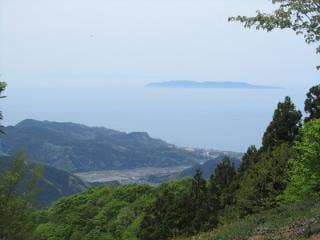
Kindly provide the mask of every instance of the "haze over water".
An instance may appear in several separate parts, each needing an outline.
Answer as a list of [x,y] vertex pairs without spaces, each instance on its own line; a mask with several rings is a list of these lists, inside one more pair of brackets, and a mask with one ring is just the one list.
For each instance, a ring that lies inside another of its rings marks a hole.
[[[109,128],[125,131],[147,131],[151,136],[160,138],[181,146],[205,147],[226,150],[243,151],[251,144],[260,144],[261,136],[271,118],[278,101],[282,100],[286,95],[290,95],[299,108],[303,108],[304,95],[301,89],[249,90],[245,89],[184,89],[148,88],[144,86],[144,82],[123,84],[117,84],[117,80],[109,86],[101,82],[66,85],[62,88],[51,79],[35,87],[19,87],[8,89],[7,94],[9,98],[5,100],[4,110],[6,114],[5,123],[12,124],[26,118],[33,118],[41,120],[64,121],[69,121],[86,124],[92,126],[105,126]],[[21,95],[28,95],[28,100],[23,102],[20,98]]]
[[[260,144],[262,133],[270,121],[277,102],[287,95],[291,96],[300,109],[303,109],[303,102],[308,88],[318,83],[319,72],[314,68],[319,62],[313,46],[306,45],[302,38],[289,31],[278,31],[268,33],[245,29],[239,24],[227,22],[227,17],[239,14],[253,15],[256,9],[269,9],[271,5],[269,1],[237,0],[165,0],[161,1],[139,0],[96,0],[92,1],[82,0],[42,0],[0,0],[0,77],[8,83],[7,98],[1,105],[5,117],[4,125],[14,124],[26,118],[32,118],[42,120],[77,122],[92,126],[102,126],[124,131],[147,131],[151,136],[160,138],[181,146],[191,146],[240,151],[245,151],[250,144]],[[145,88],[146,83],[170,80],[215,81],[238,81],[261,85],[282,86],[284,90],[164,89]]]

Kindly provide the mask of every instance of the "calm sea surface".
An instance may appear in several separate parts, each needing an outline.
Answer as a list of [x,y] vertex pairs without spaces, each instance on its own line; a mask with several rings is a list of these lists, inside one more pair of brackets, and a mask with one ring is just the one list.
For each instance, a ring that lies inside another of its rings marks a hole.
[[281,90],[205,89],[166,89],[146,88],[143,84],[137,85],[121,85],[109,87],[92,84],[67,85],[61,86],[52,83],[48,85],[44,84],[29,90],[27,84],[23,87],[9,88],[7,92],[8,97],[3,104],[3,109],[5,117],[5,124],[13,124],[26,118],[32,118],[41,120],[70,121],[85,124],[91,126],[102,126],[127,132],[136,131],[146,131],[153,137],[160,138],[172,143],[182,146],[204,147],[224,150],[245,151],[250,144],[260,144],[262,134],[270,121],[277,103],[287,95],[291,96],[300,109],[302,108],[305,94],[305,89],[290,90],[286,89]]

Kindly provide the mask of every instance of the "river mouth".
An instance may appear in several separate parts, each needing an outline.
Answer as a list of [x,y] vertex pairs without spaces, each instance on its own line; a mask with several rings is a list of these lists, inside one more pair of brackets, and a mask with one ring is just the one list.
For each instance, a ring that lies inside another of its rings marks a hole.
[[91,183],[115,183],[122,184],[139,183],[143,183],[158,184],[164,181],[170,180],[178,177],[181,172],[192,166],[182,165],[184,166],[168,167],[145,167],[132,169],[116,170],[93,171],[85,172],[79,172],[74,174],[84,181]]

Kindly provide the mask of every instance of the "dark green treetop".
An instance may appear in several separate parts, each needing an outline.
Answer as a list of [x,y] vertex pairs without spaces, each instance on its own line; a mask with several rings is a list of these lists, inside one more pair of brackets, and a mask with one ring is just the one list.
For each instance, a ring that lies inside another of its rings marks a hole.
[[257,146],[251,145],[253,146],[249,146],[246,153],[243,156],[241,160],[241,163],[239,168],[239,172],[242,173],[243,173],[251,167],[249,166],[251,166],[258,161],[258,151],[256,147]]
[[287,142],[292,143],[296,136],[299,128],[301,124],[301,119],[302,115],[300,111],[296,110],[296,108],[288,95],[283,102],[278,103],[277,108],[274,113],[273,118],[266,130],[263,136],[262,145],[262,149],[266,149],[275,147]]
[[206,229],[205,223],[208,221],[210,212],[209,209],[208,200],[209,200],[208,196],[208,192],[206,180],[203,178],[202,173],[200,169],[197,169],[197,170],[192,180],[189,201],[189,212],[188,216],[190,220],[190,233],[195,233]]
[[311,120],[314,119],[319,119],[320,117],[320,85],[316,85],[316,86],[311,87],[308,93],[307,92],[307,97],[305,101],[305,107],[304,109],[307,114],[308,112],[308,116],[305,119],[306,122]]
[[219,201],[218,206],[219,208],[223,208],[227,205],[231,204],[233,200],[233,196],[234,188],[237,185],[233,185],[234,181],[235,179],[236,181],[237,172],[234,163],[232,163],[229,157],[225,157],[217,166],[215,170],[213,175],[210,177],[209,184],[209,188],[211,196],[211,198],[215,198],[218,197]]
[[206,182],[202,175],[202,173],[200,169],[198,168],[192,180],[191,191],[191,197],[195,199],[199,198],[204,193],[206,192]]
[[214,173],[210,179],[210,181],[214,181],[218,187],[219,188],[221,189],[227,187],[232,181],[236,174],[236,169],[234,165],[234,163],[232,163],[229,157],[225,157],[218,165],[215,170]]

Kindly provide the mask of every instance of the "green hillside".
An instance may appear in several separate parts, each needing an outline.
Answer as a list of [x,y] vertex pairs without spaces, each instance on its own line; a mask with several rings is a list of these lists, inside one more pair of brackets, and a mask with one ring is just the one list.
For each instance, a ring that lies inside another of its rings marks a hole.
[[[86,192],[62,199],[55,203],[49,208],[38,213],[36,218],[37,222],[33,238],[40,240],[45,240],[49,239],[53,240],[82,239],[91,240],[108,239],[121,239],[125,240],[130,239],[138,239],[138,233],[140,225],[146,210],[152,203],[155,199],[156,194],[163,188],[155,188],[148,185],[139,185],[135,184],[115,187],[105,185],[90,189]],[[183,181],[178,183],[183,189],[187,184],[188,181]]]
[[36,162],[52,166],[56,168],[72,172],[135,168],[142,167],[166,167],[184,165],[191,165],[211,159],[211,157],[196,151],[189,151],[167,143],[161,140],[152,138],[146,133],[139,132],[127,133],[121,132],[100,127],[88,127],[80,124],[30,120],[24,120],[15,126],[11,126],[4,128],[6,134],[2,136],[0,145],[1,151],[9,155],[14,154],[22,150],[26,152],[29,158]]

